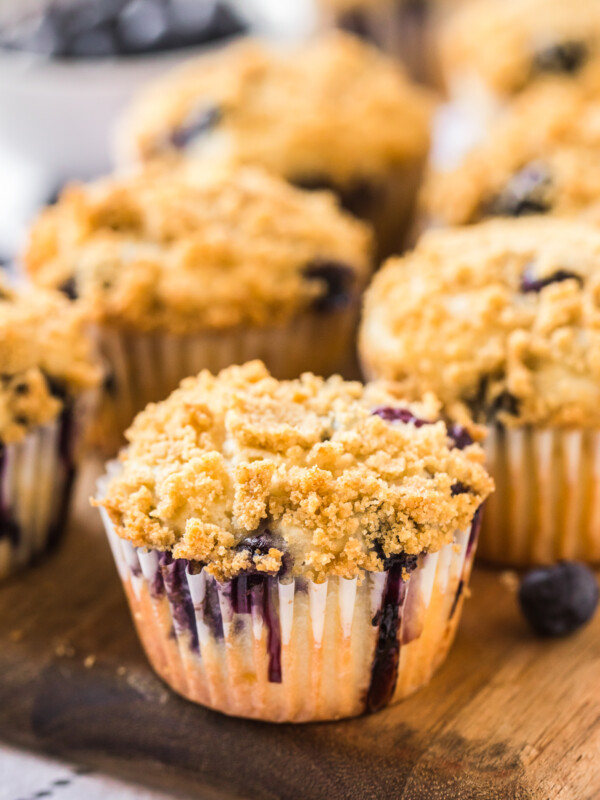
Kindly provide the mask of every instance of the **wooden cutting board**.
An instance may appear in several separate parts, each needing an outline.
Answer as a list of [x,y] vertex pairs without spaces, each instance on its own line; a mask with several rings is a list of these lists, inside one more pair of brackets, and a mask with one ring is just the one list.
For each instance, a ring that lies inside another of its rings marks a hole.
[[90,466],[80,482],[77,503],[66,541],[60,550],[43,563],[0,587],[0,740],[62,756],[183,795],[205,798],[340,800],[526,800],[596,800],[600,795],[600,614],[586,630],[559,642],[533,639],[520,616],[509,580],[492,571],[476,570],[460,633],[449,659],[430,686],[398,706],[373,716],[338,723],[278,726],[228,718],[193,705],[172,694],[149,669],[130,622],[129,614],[97,513],[86,506],[96,477]]

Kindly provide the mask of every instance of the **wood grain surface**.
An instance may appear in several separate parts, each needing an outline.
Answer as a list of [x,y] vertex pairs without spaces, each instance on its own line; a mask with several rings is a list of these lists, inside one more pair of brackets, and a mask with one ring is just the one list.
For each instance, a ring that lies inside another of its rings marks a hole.
[[497,573],[476,569],[459,636],[449,659],[430,686],[398,706],[373,716],[339,723],[279,726],[231,719],[190,704],[171,693],[150,671],[136,638],[125,601],[97,515],[85,502],[93,490],[94,468],[89,468],[78,486],[78,500],[64,545],[42,564],[0,586],[0,740],[62,756],[183,795],[205,798],[372,800],[399,798],[406,800],[597,800],[600,796],[600,614],[588,628],[569,639],[547,642],[533,639],[519,615],[510,582]]

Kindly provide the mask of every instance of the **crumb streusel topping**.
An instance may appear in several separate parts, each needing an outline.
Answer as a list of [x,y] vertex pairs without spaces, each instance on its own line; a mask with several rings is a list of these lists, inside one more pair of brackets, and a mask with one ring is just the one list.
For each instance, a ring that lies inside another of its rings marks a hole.
[[275,326],[318,305],[328,292],[328,269],[342,276],[347,299],[358,296],[370,271],[371,239],[369,228],[340,210],[332,194],[303,192],[257,169],[229,170],[198,170],[191,166],[170,170],[157,165],[141,171],[69,188],[55,206],[44,211],[32,230],[24,261],[35,282],[76,294],[96,320],[139,330],[164,330],[177,334],[208,328],[219,329],[238,325]]
[[94,360],[90,341],[84,336],[81,313],[59,294],[30,288],[25,291],[16,291],[1,282],[0,287],[0,443],[9,444],[21,441],[32,428],[47,423],[58,415],[68,398],[98,384],[100,380],[100,368]]
[[489,90],[502,97],[509,97],[538,81],[557,76],[570,80],[578,80],[597,65],[600,52],[600,4],[595,0],[577,0],[571,3],[558,0],[472,0],[456,12],[447,25],[442,38],[442,55],[446,77],[451,81],[456,77],[475,75]]
[[147,89],[133,105],[122,125],[125,159],[145,160],[182,153],[206,163],[257,164],[292,181],[326,176],[342,187],[360,178],[383,175],[393,166],[424,157],[429,147],[429,125],[432,103],[428,93],[410,83],[400,67],[370,46],[339,32],[318,39],[290,53],[273,50],[255,41],[236,44],[208,58],[204,57],[188,62]]
[[129,446],[122,454],[122,472],[110,482],[106,495],[96,503],[106,508],[120,536],[136,545],[170,551],[174,557],[198,561],[220,580],[245,572],[300,575],[318,582],[335,575],[351,578],[364,571],[382,571],[384,558],[437,550],[452,541],[455,531],[468,529],[474,515],[493,487],[483,465],[483,451],[472,441],[482,433],[476,426],[450,428],[440,418],[439,403],[430,395],[420,402],[407,405],[395,385],[382,382],[364,386],[335,376],[326,380],[307,373],[295,381],[280,382],[271,377],[261,362],[251,362],[241,367],[230,367],[215,377],[206,371],[188,379],[164,402],[150,406],[138,416],[128,433]]
[[[428,176],[421,194],[421,206],[426,219],[433,224],[470,224],[488,217],[548,213],[565,216],[599,216],[600,169],[597,156],[600,151],[600,93],[595,94],[586,86],[556,82],[534,87],[522,95],[481,144],[469,153],[455,170],[433,172]],[[600,90],[600,71],[597,85]]]
[[462,229],[432,231],[424,236],[414,252],[401,259],[392,259],[376,277],[367,294],[360,338],[361,357],[369,375],[396,380],[409,397],[433,390],[451,412],[466,406],[479,422],[497,420],[509,425],[600,427],[600,231],[593,226],[564,220],[538,218],[527,220],[497,220]]

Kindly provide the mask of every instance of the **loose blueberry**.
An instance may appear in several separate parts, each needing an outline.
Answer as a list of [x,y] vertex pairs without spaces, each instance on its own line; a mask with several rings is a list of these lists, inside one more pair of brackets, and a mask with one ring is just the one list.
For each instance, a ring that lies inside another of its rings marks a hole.
[[572,633],[587,623],[593,616],[597,608],[599,593],[595,575],[586,565],[574,562],[563,562],[553,567],[535,569],[526,574],[522,580],[519,590],[518,597],[523,614],[532,628],[538,635],[556,637],[564,636]]
[[552,187],[552,180],[548,170],[542,163],[531,163],[514,175],[501,193],[484,206],[484,216],[518,217],[527,215],[542,214],[551,210],[552,203],[550,195]]
[[553,44],[540,50],[534,55],[533,68],[535,72],[541,72],[561,74],[576,74],[585,64],[590,54],[587,45],[581,41],[573,40]]
[[316,259],[305,266],[303,273],[306,280],[313,281],[318,281],[322,283],[324,289],[323,294],[314,300],[314,307],[317,312],[330,312],[344,309],[351,303],[355,280],[354,271],[349,267],[341,263],[324,259]]
[[434,424],[430,421],[422,419],[415,416],[410,410],[405,408],[381,407],[372,410],[372,415],[376,415],[388,422],[393,422],[412,423],[418,428],[425,425]]
[[217,126],[222,118],[222,110],[216,106],[211,106],[201,110],[193,115],[179,127],[172,132],[169,141],[170,145],[178,149],[185,149],[193,140]]
[[538,292],[547,286],[551,284],[573,279],[577,281],[583,287],[583,277],[571,271],[561,269],[556,271],[547,277],[538,279],[534,278],[529,269],[523,274],[521,282],[521,291],[525,293],[534,292]]

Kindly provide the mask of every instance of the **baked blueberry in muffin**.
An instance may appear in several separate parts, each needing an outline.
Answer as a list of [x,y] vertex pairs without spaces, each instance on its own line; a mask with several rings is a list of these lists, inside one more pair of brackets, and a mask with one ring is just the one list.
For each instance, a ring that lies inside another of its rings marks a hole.
[[446,81],[455,97],[464,101],[480,101],[501,104],[537,83],[552,79],[573,82],[588,79],[588,74],[597,70],[600,50],[600,10],[595,0],[581,0],[573,4],[551,0],[503,0],[499,4],[493,0],[471,0],[463,5],[447,23],[442,37],[442,62]]
[[336,375],[326,380],[307,373],[295,381],[277,382],[258,361],[212,375],[207,372],[186,380],[167,400],[141,413],[128,433],[129,445],[101,483],[98,499],[140,635],[153,666],[174,689],[190,699],[231,714],[281,721],[337,718],[380,709],[424,684],[444,657],[456,628],[463,587],[467,583],[478,530],[479,509],[493,486],[482,464],[481,430],[469,422],[471,444],[458,449],[433,395],[420,402],[406,402],[394,384],[346,382]]
[[368,290],[360,337],[361,358],[368,377],[398,380],[409,398],[432,390],[459,422],[464,415],[489,426],[486,447],[498,490],[490,502],[479,553],[493,562],[521,565],[573,557],[597,563],[600,558],[600,539],[594,520],[600,504],[600,490],[592,464],[599,439],[600,364],[597,320],[600,279],[600,231],[586,223],[542,217],[491,221],[466,228],[431,231],[422,238],[415,251],[403,260],[390,260]]
[[77,445],[89,394],[100,381],[100,370],[93,358],[91,343],[84,337],[81,313],[58,294],[39,290],[15,291],[3,283],[0,287],[0,495],[0,576],[4,577],[53,546],[64,526],[78,455]]
[[258,165],[305,189],[333,189],[346,209],[373,223],[382,251],[398,248],[411,211],[418,176],[429,146],[430,98],[424,91],[413,86],[397,66],[374,49],[349,36],[331,34],[283,54],[256,42],[229,47],[209,58],[192,61],[150,86],[134,103],[124,118],[119,134],[121,160],[126,162],[158,159],[194,161],[198,164]]
[[370,271],[371,235],[365,225],[339,209],[333,195],[303,192],[260,170],[227,168],[210,171],[185,162],[175,169],[160,164],[136,173],[70,188],[56,205],[44,212],[33,228],[24,261],[34,281],[75,296],[93,324],[111,372],[111,397],[107,399],[120,434],[147,402],[163,399],[182,379],[204,367],[218,369],[249,357],[262,357],[277,375],[292,377],[312,367],[328,374],[344,366],[357,320],[361,292]]
[[442,225],[470,224],[489,217],[501,216],[512,217],[536,214],[597,218],[600,181],[600,170],[597,154],[600,150],[597,120],[600,107],[598,94],[589,86],[583,85],[549,83],[535,87],[524,93],[478,146],[469,152],[457,166],[449,170],[431,170],[421,194],[421,211],[423,224]]

